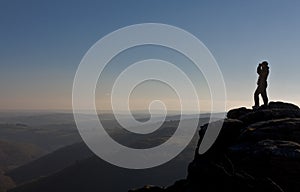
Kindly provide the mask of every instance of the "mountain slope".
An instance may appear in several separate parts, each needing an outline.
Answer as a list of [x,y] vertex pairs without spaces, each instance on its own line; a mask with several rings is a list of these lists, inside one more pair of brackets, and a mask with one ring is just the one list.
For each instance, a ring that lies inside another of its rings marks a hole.
[[[26,192],[55,191],[60,192],[73,191],[71,192],[82,191],[107,191],[114,192],[127,190],[135,186],[143,186],[149,182],[155,185],[170,185],[172,181],[186,176],[186,167],[193,157],[197,141],[197,137],[195,136],[189,146],[178,156],[166,164],[155,168],[143,170],[131,170],[117,167],[106,162],[95,156],[79,161],[74,161],[80,157],[84,157],[84,151],[90,151],[81,144],[77,144],[77,146],[69,146],[69,149],[64,148],[58,151],[12,171],[7,174],[20,183],[27,182],[10,191]],[[152,134],[149,138],[143,137],[136,140],[131,136],[120,134],[123,132],[115,132],[116,138],[121,142],[125,142],[126,145],[138,148],[143,148],[159,143],[167,137],[172,135],[178,122],[171,121],[165,123],[159,133]],[[202,125],[208,121],[208,118],[200,119],[199,125]],[[56,171],[63,167],[62,171]],[[71,150],[72,156],[68,155]],[[48,165],[50,169],[46,168]],[[59,166],[63,164],[65,166]],[[70,166],[66,166],[68,163]]]
[[0,170],[6,170],[11,169],[26,163],[30,161],[39,157],[44,154],[43,150],[38,147],[37,146],[25,143],[20,143],[1,140],[0,141]]
[[9,177],[5,175],[4,174],[5,171],[9,170],[26,163],[43,155],[44,154],[43,150],[42,150],[34,145],[21,143],[12,142],[0,140],[0,192],[5,191],[8,189],[13,188],[15,185],[14,181]]
[[43,177],[47,176],[73,164],[78,161],[85,159],[92,156],[92,153],[84,143],[77,143],[72,145],[64,147],[42,157],[29,163],[7,172],[6,175],[10,177],[18,184],[29,181],[36,178]]

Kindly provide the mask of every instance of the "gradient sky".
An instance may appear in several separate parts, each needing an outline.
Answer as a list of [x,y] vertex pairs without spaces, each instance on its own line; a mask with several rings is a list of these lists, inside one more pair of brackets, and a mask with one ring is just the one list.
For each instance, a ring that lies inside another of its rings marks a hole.
[[[270,73],[268,90],[270,100],[279,100],[288,101],[299,104],[300,60],[300,1],[265,0],[241,1],[216,1],[212,0],[204,1],[155,0],[99,1],[32,1],[2,0],[0,4],[0,110],[13,109],[70,109],[73,79],[77,68],[86,51],[98,40],[105,35],[122,27],[129,25],[148,22],[164,23],[176,26],[188,31],[197,37],[205,44],[215,57],[223,74],[226,85],[228,109],[237,106],[246,106],[250,107],[253,103],[253,93],[256,87],[257,76],[256,71],[257,64],[264,60],[269,60],[271,73]],[[150,98],[143,99],[143,95],[135,94],[136,102],[135,109],[142,109],[141,103]],[[144,50],[135,52],[145,56],[148,48]],[[116,65],[110,69],[117,71],[121,69]],[[106,100],[99,96],[100,103]],[[209,110],[208,105],[202,110]],[[140,86],[141,90],[148,90]],[[199,81],[203,80],[200,74]],[[152,55],[157,55],[153,50]],[[163,95],[166,97],[170,92]],[[169,100],[174,98],[170,95]],[[205,95],[203,100],[207,99]]]

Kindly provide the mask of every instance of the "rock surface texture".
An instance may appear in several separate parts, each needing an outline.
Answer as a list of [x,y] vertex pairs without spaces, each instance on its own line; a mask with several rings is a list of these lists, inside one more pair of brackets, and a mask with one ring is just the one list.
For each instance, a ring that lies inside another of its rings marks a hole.
[[[135,190],[128,190],[132,192],[194,192],[198,191],[207,192],[219,192],[223,191],[238,192],[299,192],[300,188],[300,110],[298,106],[289,103],[277,102],[272,102],[266,107],[262,107],[255,110],[243,108],[233,109],[228,112],[221,131],[214,145],[203,155],[195,154],[194,160],[188,165],[188,174],[187,178],[177,181],[172,185],[168,187],[162,187],[148,186],[144,188]],[[204,134],[208,126],[207,124],[200,128],[198,146],[200,145]]]

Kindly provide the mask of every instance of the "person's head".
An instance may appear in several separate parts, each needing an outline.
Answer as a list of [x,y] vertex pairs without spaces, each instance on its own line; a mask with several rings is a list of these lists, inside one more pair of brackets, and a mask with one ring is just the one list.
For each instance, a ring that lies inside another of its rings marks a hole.
[[268,62],[266,61],[264,61],[260,64],[265,67],[268,66]]

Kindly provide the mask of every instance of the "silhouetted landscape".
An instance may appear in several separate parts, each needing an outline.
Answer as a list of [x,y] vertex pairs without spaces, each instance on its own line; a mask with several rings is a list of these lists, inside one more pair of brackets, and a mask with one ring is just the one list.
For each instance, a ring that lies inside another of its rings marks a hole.
[[1,0],[0,9],[0,192],[228,192],[300,192],[300,74],[300,37],[300,1],[223,0],[211,1],[149,0],[100,0],[96,1],[76,0],[29,0],[23,1]]
[[[300,153],[299,137],[300,109],[293,104],[278,102],[271,102],[267,107],[263,106],[255,110],[243,108],[234,109],[229,111],[223,125],[221,132],[213,146],[204,155],[200,155],[196,152],[207,128],[208,117],[204,116],[199,123],[199,136],[195,135],[188,147],[176,158],[165,164],[154,168],[142,170],[132,170],[117,167],[106,162],[94,155],[90,150],[80,139],[70,115],[66,114],[56,114],[38,117],[30,116],[6,120],[2,117],[1,132],[1,141],[0,162],[2,173],[0,178],[1,186],[1,191],[21,192],[74,191],[153,191],[169,191],[173,192],[192,191],[274,191],[296,192],[300,183],[299,175],[300,167],[299,163]],[[167,118],[172,119],[165,122],[159,130],[159,134],[155,134],[151,137],[134,140],[132,135],[125,135],[117,130],[118,124],[113,120],[106,122],[106,126],[115,127],[111,134],[120,142],[127,141],[126,145],[133,147],[142,148],[161,143],[171,136],[178,123],[177,116]],[[39,119],[43,119],[43,123],[38,123]]]
[[[260,192],[295,192],[299,191],[300,179],[299,175],[300,171],[300,143],[300,111],[299,107],[292,104],[279,102],[270,102],[268,106],[263,106],[255,110],[243,108],[234,109],[228,112],[220,134],[217,140],[209,151],[203,155],[196,154],[193,160],[189,165],[187,169],[188,174],[185,179],[178,180],[172,185],[166,187],[150,186],[135,190],[130,190],[130,192],[158,192],[162,191],[173,192],[202,191],[209,191],[213,192],[222,191],[241,192],[239,191]],[[207,124],[200,128],[198,147],[207,128]]]
[[[0,165],[2,172],[0,181],[1,191],[14,188],[12,191],[76,191],[93,190],[118,191],[126,191],[137,186],[141,187],[150,183],[154,185],[170,185],[172,181],[186,176],[186,165],[192,160],[197,140],[196,136],[188,147],[177,157],[166,164],[156,168],[145,170],[130,170],[114,166],[102,160],[93,154],[87,146],[82,141],[77,130],[72,114],[58,113],[50,114],[42,114],[14,116],[2,114],[1,118],[0,140],[1,152]],[[113,119],[113,115],[106,114],[101,117],[103,124],[113,138],[125,145],[137,148],[145,148],[157,145],[163,142],[171,136],[177,128],[180,115],[167,116],[165,123],[157,131],[146,136],[135,138],[136,135],[127,134],[121,129],[119,124]],[[200,120],[199,127],[209,120],[209,114],[203,114]],[[141,114],[136,116],[141,122],[147,119],[146,115]],[[183,121],[188,121],[194,115],[185,115]],[[111,181],[118,183],[118,185],[113,185]]]

